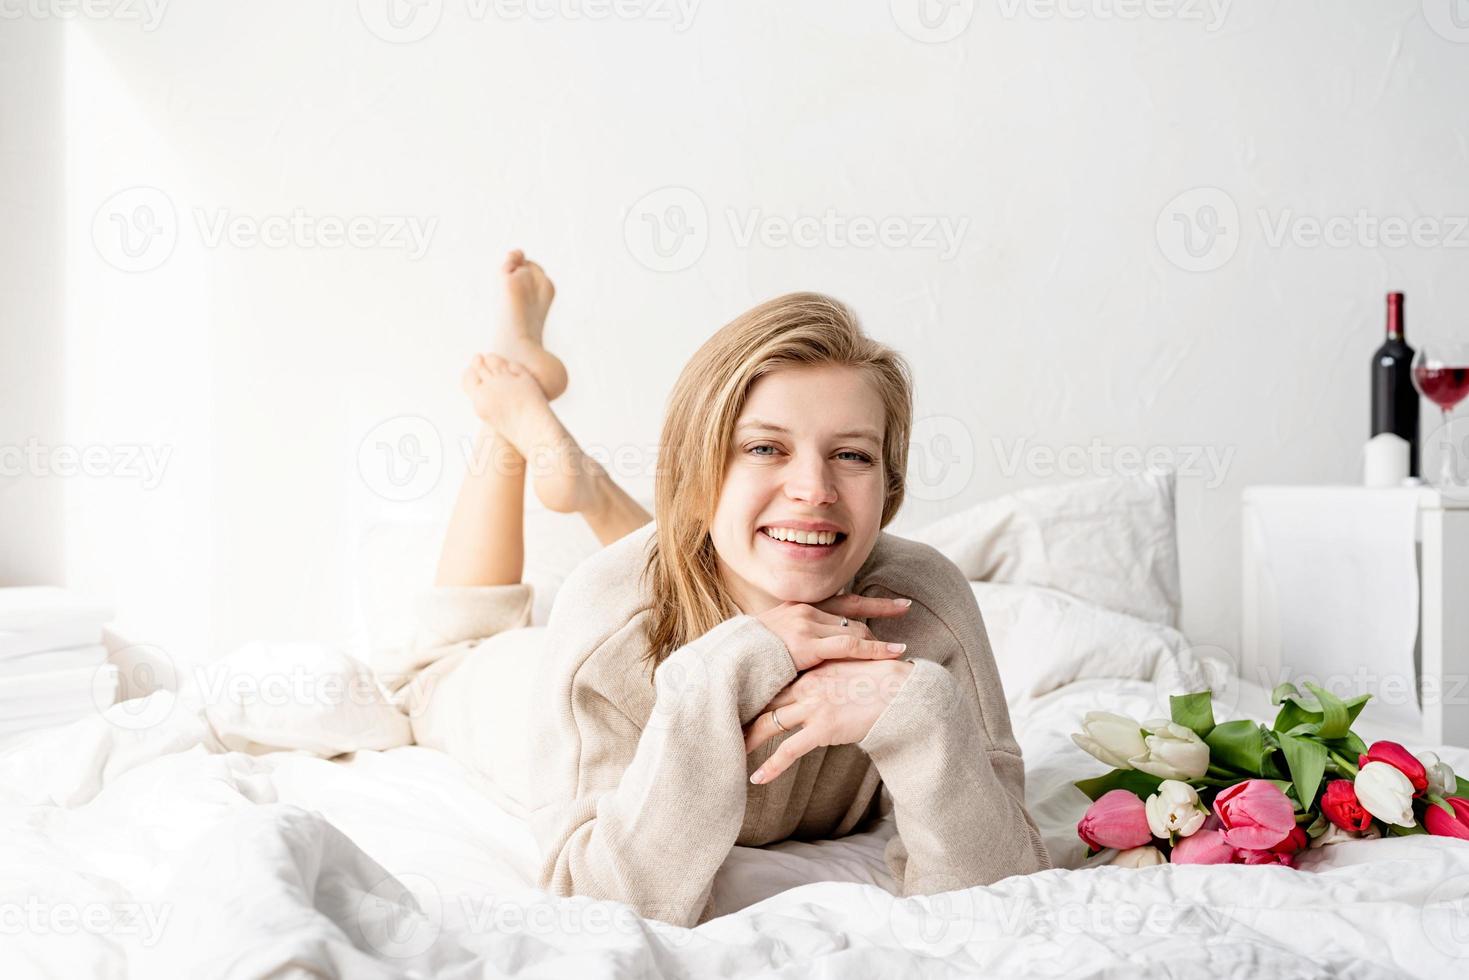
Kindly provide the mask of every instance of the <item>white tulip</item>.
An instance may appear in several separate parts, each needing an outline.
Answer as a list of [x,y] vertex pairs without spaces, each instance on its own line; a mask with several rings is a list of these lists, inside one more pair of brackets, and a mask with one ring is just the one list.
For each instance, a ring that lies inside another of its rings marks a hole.
[[1167,860],[1159,849],[1151,844],[1119,851],[1113,859],[1108,862],[1109,865],[1130,868],[1139,868],[1165,864]]
[[1185,782],[1166,778],[1160,785],[1158,793],[1149,796],[1145,803],[1145,812],[1150,829],[1155,837],[1172,840],[1172,836],[1189,837],[1204,824],[1207,814],[1200,804],[1197,791]]
[[1413,787],[1408,777],[1395,767],[1385,762],[1370,761],[1359,770],[1355,782],[1355,790],[1359,802],[1372,816],[1386,823],[1406,827],[1416,826],[1412,809]]
[[1080,747],[1099,760],[1115,768],[1126,769],[1131,767],[1127,759],[1144,753],[1145,747],[1140,725],[1134,719],[1104,711],[1090,711],[1083,717],[1083,733],[1072,734],[1071,738]]
[[1190,729],[1176,723],[1158,720],[1150,722],[1145,726],[1149,733],[1144,737],[1145,751],[1129,758],[1128,762],[1132,768],[1167,780],[1196,779],[1205,775],[1209,762],[1209,747]]
[[1428,782],[1427,792],[1442,797],[1452,796],[1457,790],[1457,779],[1451,767],[1441,761],[1434,752],[1422,752],[1416,756],[1426,770]]
[[1374,826],[1369,826],[1365,831],[1358,833],[1345,830],[1327,820],[1327,830],[1319,836],[1310,840],[1309,848],[1318,848],[1353,840],[1378,839],[1381,835],[1380,831]]

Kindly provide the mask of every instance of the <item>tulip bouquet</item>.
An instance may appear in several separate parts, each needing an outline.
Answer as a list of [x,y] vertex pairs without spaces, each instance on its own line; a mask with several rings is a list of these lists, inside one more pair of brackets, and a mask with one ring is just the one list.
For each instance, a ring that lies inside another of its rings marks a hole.
[[1210,691],[1170,697],[1171,720],[1138,721],[1108,712],[1087,712],[1081,732],[1071,736],[1078,746],[1114,769],[1109,773],[1075,783],[1093,802],[1076,828],[1091,857],[1105,848],[1118,850],[1112,863],[1135,867],[1166,863],[1295,864],[1304,849],[1349,839],[1425,833],[1469,839],[1469,799],[1458,797],[1455,772],[1430,752],[1415,756],[1396,742],[1379,741],[1368,746],[1350,729],[1370,694],[1343,700],[1311,683],[1308,696],[1287,682],[1272,691],[1272,703],[1281,706],[1272,727],[1244,719],[1215,724]]

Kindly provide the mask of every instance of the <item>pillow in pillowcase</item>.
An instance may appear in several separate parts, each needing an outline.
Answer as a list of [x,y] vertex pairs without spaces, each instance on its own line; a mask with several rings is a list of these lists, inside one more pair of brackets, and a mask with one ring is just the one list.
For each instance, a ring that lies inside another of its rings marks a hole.
[[901,536],[933,545],[960,568],[968,580],[1044,586],[1078,597],[1101,607],[1144,620],[1176,627],[1179,621],[1180,591],[1174,512],[1175,479],[1171,471],[1152,471],[1136,477],[1105,478],[1029,488],[970,507]]
[[1008,703],[1012,705],[1043,695],[1076,680],[1090,678],[1153,680],[1161,668],[1179,662],[1189,646],[1184,636],[1174,628],[1105,609],[1052,589],[1025,585],[975,582],[970,584],[979,605]]

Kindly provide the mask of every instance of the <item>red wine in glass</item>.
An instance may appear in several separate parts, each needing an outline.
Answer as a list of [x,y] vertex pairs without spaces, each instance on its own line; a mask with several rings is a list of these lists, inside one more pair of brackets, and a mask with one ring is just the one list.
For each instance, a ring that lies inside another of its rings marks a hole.
[[1420,364],[1414,371],[1414,379],[1416,386],[1424,397],[1433,402],[1446,412],[1451,412],[1469,393],[1469,365],[1459,366],[1427,367]]
[[1462,447],[1454,443],[1450,424],[1452,410],[1469,395],[1469,341],[1422,345],[1412,360],[1412,381],[1422,396],[1439,406],[1443,414],[1443,424],[1440,430],[1440,464],[1437,485],[1440,489],[1463,490],[1469,482],[1465,475],[1468,468],[1460,457]]

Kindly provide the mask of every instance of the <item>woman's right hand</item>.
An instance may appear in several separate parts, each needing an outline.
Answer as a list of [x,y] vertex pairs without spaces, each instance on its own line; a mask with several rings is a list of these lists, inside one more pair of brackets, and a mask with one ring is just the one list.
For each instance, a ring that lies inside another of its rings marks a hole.
[[[840,594],[816,604],[784,602],[755,617],[782,640],[792,657],[798,673],[827,660],[877,660],[898,658],[906,651],[906,644],[884,642],[875,639],[863,619],[874,617],[892,617],[906,614],[912,600]],[[848,620],[848,626],[840,625],[843,618]]]

